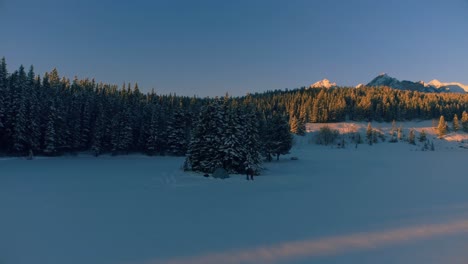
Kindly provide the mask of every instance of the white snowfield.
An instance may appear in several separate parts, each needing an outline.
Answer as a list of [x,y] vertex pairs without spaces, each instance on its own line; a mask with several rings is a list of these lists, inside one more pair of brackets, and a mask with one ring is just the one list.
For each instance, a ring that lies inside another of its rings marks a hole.
[[[225,180],[206,178],[201,175],[181,171],[184,158],[164,157],[150,157],[138,155],[93,157],[82,155],[76,157],[38,158],[31,160],[6,158],[0,160],[0,264],[114,264],[275,263],[435,263],[461,264],[468,262],[468,149],[461,148],[468,138],[462,133],[447,135],[452,141],[434,139],[430,129],[432,122],[401,123],[403,129],[426,127],[429,139],[434,141],[435,151],[421,151],[421,142],[416,147],[405,142],[354,145],[349,143],[345,149],[312,144],[314,133],[320,124],[309,125],[310,134],[298,138],[290,155],[282,156],[279,162],[265,163],[265,171],[252,182],[245,179],[245,175],[235,175]],[[364,132],[367,123],[339,123],[330,126],[345,129],[354,126]],[[372,123],[372,127],[387,130],[392,124]]]

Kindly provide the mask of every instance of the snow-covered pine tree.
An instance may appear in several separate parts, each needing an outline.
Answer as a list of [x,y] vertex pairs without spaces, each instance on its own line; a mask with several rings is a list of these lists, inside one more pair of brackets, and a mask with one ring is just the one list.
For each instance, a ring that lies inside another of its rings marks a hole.
[[44,151],[43,149],[44,154],[49,156],[53,156],[58,154],[57,145],[57,138],[55,126],[56,114],[56,110],[52,102],[50,105],[49,111],[49,115],[45,133],[44,144]]
[[91,143],[92,139],[92,124],[93,114],[92,105],[93,103],[91,101],[93,97],[91,94],[87,95],[86,92],[83,96],[84,103],[83,101],[80,121],[81,123],[80,128],[81,126],[81,131],[80,142],[79,144],[81,149],[85,150],[90,148]]
[[6,135],[5,136],[6,130],[6,114],[8,106],[8,99],[7,99],[9,94],[8,90],[7,81],[8,72],[7,71],[5,58],[4,57],[1,59],[0,66],[0,150],[5,148],[6,138],[5,139]]
[[189,131],[187,128],[186,120],[186,116],[182,109],[183,108],[176,108],[172,113],[168,122],[168,128],[167,143],[168,153],[172,155],[180,156],[185,155],[188,145],[188,141]]
[[159,140],[160,135],[159,118],[160,112],[158,107],[156,106],[152,106],[152,108],[150,120],[149,124],[145,133],[146,137],[146,141],[145,145],[146,151],[149,155],[154,155],[159,151],[160,151],[159,145],[160,139]]
[[285,117],[284,117],[279,114],[273,114],[273,116],[267,118],[266,129],[263,133],[263,137],[265,138],[264,147],[267,160],[271,161],[273,154],[279,160],[280,155],[288,154],[292,146],[292,140],[293,140],[288,123]]
[[128,154],[133,138],[132,128],[129,122],[129,110],[124,106],[122,110],[117,114],[115,116],[112,121],[113,130],[111,143],[112,145],[112,152],[114,155],[123,153]]
[[222,120],[223,114],[221,110],[221,102],[219,99],[215,99],[202,107],[192,133],[191,141],[189,145],[187,160],[193,170],[198,171],[211,173],[217,168],[222,167],[222,160],[216,159],[219,157],[220,147],[223,144],[222,139]]
[[96,156],[100,155],[103,151],[103,134],[105,130],[104,119],[102,108],[102,106],[101,106],[99,107],[98,108],[98,115],[96,118],[94,129],[92,134],[91,145],[91,150],[95,156]]
[[28,143],[29,149],[35,153],[40,151],[41,139],[41,119],[40,115],[41,109],[38,93],[40,86],[40,79],[35,76],[33,66],[31,66],[27,78],[27,82],[28,104],[27,116],[28,121],[27,128],[27,132],[29,140]]
[[13,151],[18,154],[25,155],[27,154],[28,145],[29,137],[28,139],[27,128],[28,121],[27,118],[27,104],[26,99],[27,95],[26,86],[26,74],[22,65],[19,67],[18,77],[13,85],[13,86],[16,91],[14,99],[15,100],[13,103],[16,109],[16,115],[14,116],[13,131]]
[[245,159],[247,155],[247,151],[243,137],[244,135],[245,126],[241,122],[242,116],[240,106],[236,105],[231,105],[229,98],[225,98],[223,105],[223,124],[221,128],[222,143],[220,147],[219,155],[218,159],[222,160],[223,168],[232,173],[243,171]]
[[246,150],[246,155],[244,163],[244,170],[250,168],[257,172],[259,171],[259,167],[261,163],[261,155],[260,150],[261,150],[259,134],[259,118],[254,107],[250,104],[246,104],[243,109],[243,114],[242,121],[244,125],[243,134],[244,143]]

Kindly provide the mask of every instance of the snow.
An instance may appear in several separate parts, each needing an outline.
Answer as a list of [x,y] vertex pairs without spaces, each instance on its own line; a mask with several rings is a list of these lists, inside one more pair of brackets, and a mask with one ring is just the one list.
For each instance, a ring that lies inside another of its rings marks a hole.
[[459,92],[457,93],[463,92],[468,92],[468,85],[462,84],[458,82],[448,82],[446,83],[438,81],[440,80],[435,79],[426,84],[428,85],[426,86],[431,86],[436,88],[439,89],[444,89],[448,91],[455,92]]
[[330,88],[337,87],[337,84],[333,82],[331,82],[327,79],[323,79],[323,80],[317,82],[311,85],[310,84],[310,88]]
[[[432,121],[400,123],[406,135],[409,128],[425,129],[429,139],[434,141],[436,151],[421,151],[421,144],[414,146],[404,142],[353,145],[340,149],[335,146],[319,146],[312,143],[315,131],[324,124],[308,124],[309,134],[295,138],[296,143],[290,154],[281,158],[279,162],[266,163],[264,172],[253,181],[245,181],[245,175],[233,175],[225,180],[206,178],[199,174],[182,172],[183,157],[150,157],[138,155],[93,157],[85,155],[71,157],[23,159],[15,158],[0,158],[0,263],[11,264],[47,263],[132,264],[188,263],[465,263],[468,259],[468,204],[466,168],[468,149],[460,148],[461,142],[468,140],[467,133],[449,133],[444,140],[437,139],[431,129]],[[327,124],[343,132],[355,130],[364,131],[368,123],[355,123]],[[389,132],[391,123],[371,123],[374,128]]]

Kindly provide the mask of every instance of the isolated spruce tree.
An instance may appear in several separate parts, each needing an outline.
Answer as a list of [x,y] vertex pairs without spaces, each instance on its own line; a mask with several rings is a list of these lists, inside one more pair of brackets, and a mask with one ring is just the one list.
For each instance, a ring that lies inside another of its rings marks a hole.
[[459,130],[460,128],[459,120],[457,114],[454,114],[453,121],[452,120],[453,124],[452,127],[455,132]]
[[463,131],[468,133],[468,113],[465,111],[463,111],[462,115],[461,124],[462,122],[462,127]]
[[403,138],[403,130],[401,125],[397,130],[397,138],[400,142]]
[[415,145],[416,144],[415,141],[415,133],[414,129],[410,129],[409,136],[408,135],[408,140],[409,144]]
[[447,125],[444,116],[440,116],[439,122],[437,128],[437,133],[439,137],[440,138],[447,134]]
[[212,173],[216,168],[223,168],[232,173],[244,173],[247,168],[251,168],[257,170],[260,163],[257,124],[255,113],[252,108],[239,105],[226,96],[224,99],[217,99],[202,107],[200,113],[193,130],[186,161],[187,167],[195,171]]
[[370,146],[371,144],[372,146],[373,140],[373,129],[370,122],[369,121],[366,131],[366,138]]

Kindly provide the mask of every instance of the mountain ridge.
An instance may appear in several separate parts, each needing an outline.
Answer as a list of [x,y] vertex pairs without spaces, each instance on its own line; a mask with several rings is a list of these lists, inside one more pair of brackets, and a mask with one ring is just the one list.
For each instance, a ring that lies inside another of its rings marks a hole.
[[387,86],[395,89],[425,92],[431,92],[442,93],[440,92],[449,93],[468,93],[468,85],[465,85],[458,82],[451,82],[445,83],[435,79],[427,83],[423,81],[415,82],[407,80],[403,80],[401,81],[384,73],[379,75],[369,82],[366,86]]

